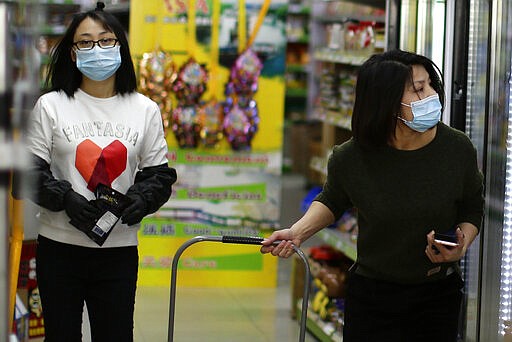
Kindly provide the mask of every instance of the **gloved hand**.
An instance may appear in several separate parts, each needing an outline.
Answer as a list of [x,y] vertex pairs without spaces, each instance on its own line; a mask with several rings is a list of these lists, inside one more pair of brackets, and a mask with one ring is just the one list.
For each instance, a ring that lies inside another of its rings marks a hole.
[[135,193],[130,193],[126,195],[133,201],[128,207],[124,209],[121,215],[121,221],[123,224],[132,225],[136,224],[142,221],[142,220],[147,213],[146,202],[142,195]]
[[95,206],[85,198],[85,197],[71,189],[64,194],[64,207],[65,211],[70,218],[71,223],[78,228],[85,226],[88,226],[94,223],[101,214],[100,209]]

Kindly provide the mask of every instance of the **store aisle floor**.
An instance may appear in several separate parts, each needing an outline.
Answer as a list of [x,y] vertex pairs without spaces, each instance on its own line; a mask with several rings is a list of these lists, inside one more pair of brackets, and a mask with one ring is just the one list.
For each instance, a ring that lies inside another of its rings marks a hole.
[[[274,288],[178,288],[176,298],[174,341],[179,342],[199,341],[212,342],[229,342],[234,341],[253,342],[298,341],[300,328],[298,320],[291,319],[291,290],[290,286],[291,266],[291,259],[278,259],[278,286]],[[134,333],[136,342],[152,342],[167,341],[167,334],[169,302],[169,288],[139,287],[136,300]],[[283,227],[289,226],[300,214],[300,204],[305,194],[304,178],[287,174],[283,179],[281,223]],[[318,341],[307,333],[306,342]]]
[[[298,341],[300,328],[298,321],[291,318],[291,301],[289,287],[284,285],[273,288],[178,288],[177,292],[174,331],[174,341],[181,342],[203,341],[214,342],[222,342],[237,341],[251,342]],[[135,323],[135,342],[167,341],[168,305],[169,292],[168,288],[159,288],[139,287],[136,304]],[[305,341],[312,342],[317,340],[308,335]]]

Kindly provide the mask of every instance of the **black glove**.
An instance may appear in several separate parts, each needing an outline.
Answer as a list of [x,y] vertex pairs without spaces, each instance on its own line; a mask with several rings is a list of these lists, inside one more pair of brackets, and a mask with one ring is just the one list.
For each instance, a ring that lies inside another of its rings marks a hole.
[[76,227],[80,229],[81,227],[93,225],[99,217],[101,213],[100,209],[90,202],[83,196],[71,189],[65,193],[64,198],[64,209],[67,214],[71,218],[70,223]]
[[131,193],[127,193],[127,196],[133,201],[127,208],[122,211],[121,220],[123,224],[132,225],[136,224],[142,221],[142,220],[147,213],[147,209],[146,202],[142,195],[137,193],[133,192]]

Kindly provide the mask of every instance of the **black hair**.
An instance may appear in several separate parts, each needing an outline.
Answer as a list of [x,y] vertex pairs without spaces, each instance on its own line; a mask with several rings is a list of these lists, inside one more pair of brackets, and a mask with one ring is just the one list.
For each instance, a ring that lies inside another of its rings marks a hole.
[[413,83],[413,65],[420,65],[424,67],[429,75],[432,87],[437,93],[444,110],[445,96],[441,72],[432,60],[424,56],[400,50],[393,50],[380,54],[373,55],[359,68],[358,72],[355,95],[355,101],[352,118],[352,133],[355,141],[364,147],[376,147],[385,145],[389,142],[390,138],[394,136],[397,116],[401,109],[400,105],[406,85]]
[[123,27],[115,16],[102,10],[106,5],[102,2],[97,2],[97,7],[93,10],[88,11],[75,14],[64,35],[52,51],[45,84],[46,88],[52,91],[64,91],[68,97],[72,97],[82,82],[82,74],[78,69],[75,62],[71,59],[71,52],[73,45],[74,35],[78,27],[84,19],[89,18],[102,24],[105,29],[115,34],[120,43],[121,64],[119,68],[116,72],[114,90],[119,94],[131,93],[137,89],[137,85],[136,76],[127,38]]

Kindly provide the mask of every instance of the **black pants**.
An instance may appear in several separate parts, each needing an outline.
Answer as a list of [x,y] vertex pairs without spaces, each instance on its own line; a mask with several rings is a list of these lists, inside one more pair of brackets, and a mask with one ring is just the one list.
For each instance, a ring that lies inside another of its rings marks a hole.
[[351,272],[348,282],[345,303],[345,324],[343,332],[343,342],[360,342],[364,341],[395,342],[453,342],[457,341],[458,319],[461,306],[463,282],[457,273],[453,273],[445,279],[438,282],[415,285],[401,285],[368,278]]
[[88,248],[61,243],[39,236],[36,263],[37,280],[41,297],[44,318],[46,342],[82,342],[81,330],[84,301],[87,306],[93,342],[106,341],[133,341],[133,317],[138,267],[138,251],[136,246],[116,248]]

